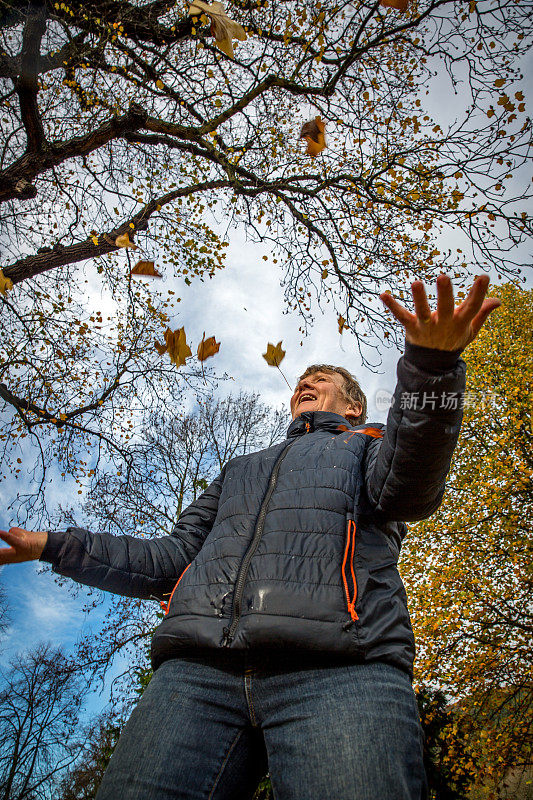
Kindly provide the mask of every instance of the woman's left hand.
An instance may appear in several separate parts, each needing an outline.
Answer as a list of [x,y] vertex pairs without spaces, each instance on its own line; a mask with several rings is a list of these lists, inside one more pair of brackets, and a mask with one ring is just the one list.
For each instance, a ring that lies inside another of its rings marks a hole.
[[459,305],[455,306],[452,283],[448,275],[442,274],[437,277],[437,310],[432,312],[429,306],[424,284],[419,279],[411,284],[415,313],[411,313],[388,293],[381,294],[380,298],[384,304],[404,327],[407,341],[420,346],[448,351],[461,350],[471,343],[492,311],[501,305],[501,301],[495,298],[485,299],[490,281],[487,275],[477,276],[467,296]]

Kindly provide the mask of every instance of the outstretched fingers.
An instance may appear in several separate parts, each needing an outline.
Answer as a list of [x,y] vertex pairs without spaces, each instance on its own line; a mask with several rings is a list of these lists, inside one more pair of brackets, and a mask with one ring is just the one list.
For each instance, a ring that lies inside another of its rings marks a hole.
[[449,320],[453,318],[455,307],[454,295],[452,282],[446,274],[442,273],[437,278],[437,316],[439,320]]
[[411,288],[416,316],[419,322],[424,323],[428,323],[431,319],[432,313],[429,304],[424,284],[421,280],[417,280],[412,283]]
[[437,277],[437,311],[432,313],[423,282],[419,280],[414,281],[411,285],[415,314],[411,314],[390,295],[386,293],[380,295],[381,300],[399,322],[404,326],[407,342],[420,346],[447,351],[463,350],[475,337],[491,312],[502,303],[496,298],[486,298],[490,280],[487,275],[477,276],[465,300],[455,308],[452,280],[444,273]]
[[11,546],[7,548],[0,548],[0,565],[11,563],[16,560],[17,552],[14,546],[18,541],[16,536],[9,531],[0,530],[0,539],[1,539]]
[[415,317],[390,294],[386,292],[380,294],[380,299],[398,321],[406,327],[412,326],[415,321]]
[[466,298],[456,309],[456,316],[466,322],[472,322],[482,308],[488,289],[490,283],[490,279],[488,275],[481,275],[476,278]]

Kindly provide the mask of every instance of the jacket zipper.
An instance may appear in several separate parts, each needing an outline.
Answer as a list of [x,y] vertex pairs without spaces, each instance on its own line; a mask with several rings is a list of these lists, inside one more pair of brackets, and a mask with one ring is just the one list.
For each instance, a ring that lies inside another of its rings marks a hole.
[[173,589],[170,595],[169,599],[167,603],[161,601],[160,605],[165,613],[165,617],[168,614],[173,595],[177,588],[180,581],[187,570],[191,565],[192,561],[183,571],[180,576]]
[[223,629],[223,637],[220,644],[224,647],[229,646],[233,639],[239,620],[241,612],[241,603],[243,590],[251,560],[259,544],[262,534],[268,505],[276,485],[279,471],[282,462],[287,452],[297,440],[296,439],[287,445],[281,453],[273,469],[266,494],[261,505],[253,537],[251,542],[243,558],[236,582],[232,610],[232,614],[229,625]]
[[[355,536],[356,530],[356,525],[354,520],[349,517],[347,527],[347,538],[343,561],[341,571],[346,596],[347,608],[351,618],[343,627],[346,631],[359,618],[355,610],[355,605],[357,597],[357,586],[354,568]],[[349,559],[353,589],[353,596],[351,599],[346,571],[346,564],[348,557],[349,550],[351,545],[351,551]]]

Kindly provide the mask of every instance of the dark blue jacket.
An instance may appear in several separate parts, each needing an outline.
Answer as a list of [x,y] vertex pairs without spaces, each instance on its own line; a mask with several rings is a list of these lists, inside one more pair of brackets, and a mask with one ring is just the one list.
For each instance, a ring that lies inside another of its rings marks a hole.
[[365,424],[354,428],[344,417],[328,412],[305,412],[290,424],[286,440],[265,450],[231,459],[205,492],[181,514],[171,535],[151,540],[91,533],[77,528],[51,533],[41,559],[51,562],[55,571],[92,586],[136,598],[167,597],[165,618],[155,631],[152,646],[152,666],[191,650],[277,649],[287,651],[310,651],[342,655],[354,661],[383,659],[413,674],[414,644],[405,591],[396,566],[407,521],[426,518],[438,508],[443,496],[445,479],[459,432],[466,366],[457,354],[409,346],[398,365],[398,383],[386,426]]

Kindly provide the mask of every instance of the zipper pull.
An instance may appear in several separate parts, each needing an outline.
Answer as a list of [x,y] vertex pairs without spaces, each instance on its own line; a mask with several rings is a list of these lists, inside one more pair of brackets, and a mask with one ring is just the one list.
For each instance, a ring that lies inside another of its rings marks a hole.
[[351,628],[354,623],[354,621],[356,620],[352,619],[342,625],[343,630],[346,631],[350,629],[348,628]]
[[223,630],[223,637],[220,643],[220,646],[225,647],[229,646],[229,645],[233,640],[234,636],[230,636],[230,628],[226,626]]
[[158,597],[154,595],[150,595],[149,598],[158,602],[165,614],[166,615],[168,611],[168,602],[165,602]]

